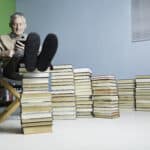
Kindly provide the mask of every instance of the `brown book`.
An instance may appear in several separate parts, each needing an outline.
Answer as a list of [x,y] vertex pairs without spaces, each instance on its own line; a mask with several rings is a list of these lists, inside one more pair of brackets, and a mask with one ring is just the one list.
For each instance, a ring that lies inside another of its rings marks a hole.
[[31,127],[27,127],[23,128],[23,133],[26,134],[32,134],[41,133],[45,133],[52,132],[52,126],[48,125],[46,126],[39,126]]

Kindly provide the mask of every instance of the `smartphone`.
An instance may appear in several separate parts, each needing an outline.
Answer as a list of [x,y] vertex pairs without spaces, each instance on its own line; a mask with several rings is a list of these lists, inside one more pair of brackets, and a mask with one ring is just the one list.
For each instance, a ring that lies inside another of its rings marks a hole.
[[21,38],[16,41],[16,44],[18,40],[20,42],[24,44],[25,44],[26,40],[26,39],[23,35]]

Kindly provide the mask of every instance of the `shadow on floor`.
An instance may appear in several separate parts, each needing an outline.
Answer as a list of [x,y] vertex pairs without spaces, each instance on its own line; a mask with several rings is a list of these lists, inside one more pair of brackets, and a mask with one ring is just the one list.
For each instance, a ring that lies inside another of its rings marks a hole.
[[21,130],[21,126],[20,128],[15,127],[17,128],[5,127],[0,127],[0,133],[4,133],[15,134],[22,134]]
[[4,121],[4,122],[0,124],[0,134],[9,134],[7,133],[12,134],[22,134],[20,120],[8,120]]

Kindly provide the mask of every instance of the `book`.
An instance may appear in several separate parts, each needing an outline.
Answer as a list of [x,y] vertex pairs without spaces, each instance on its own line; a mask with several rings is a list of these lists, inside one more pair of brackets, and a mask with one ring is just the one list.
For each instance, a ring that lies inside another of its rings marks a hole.
[[24,135],[25,134],[29,134],[42,133],[52,132],[52,127],[49,125],[45,125],[47,126],[40,126],[28,127],[24,127],[23,130]]

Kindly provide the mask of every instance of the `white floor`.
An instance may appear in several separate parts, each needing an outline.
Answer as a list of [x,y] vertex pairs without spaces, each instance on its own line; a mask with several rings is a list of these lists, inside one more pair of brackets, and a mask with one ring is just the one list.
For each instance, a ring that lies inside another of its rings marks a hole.
[[1,124],[0,125],[0,150],[11,150],[9,149],[17,150],[150,150],[150,112],[121,112],[121,117],[117,119],[102,119],[98,118],[84,119],[68,120],[54,121],[53,129],[53,133],[43,134],[24,135],[20,133],[20,120],[8,120]]

